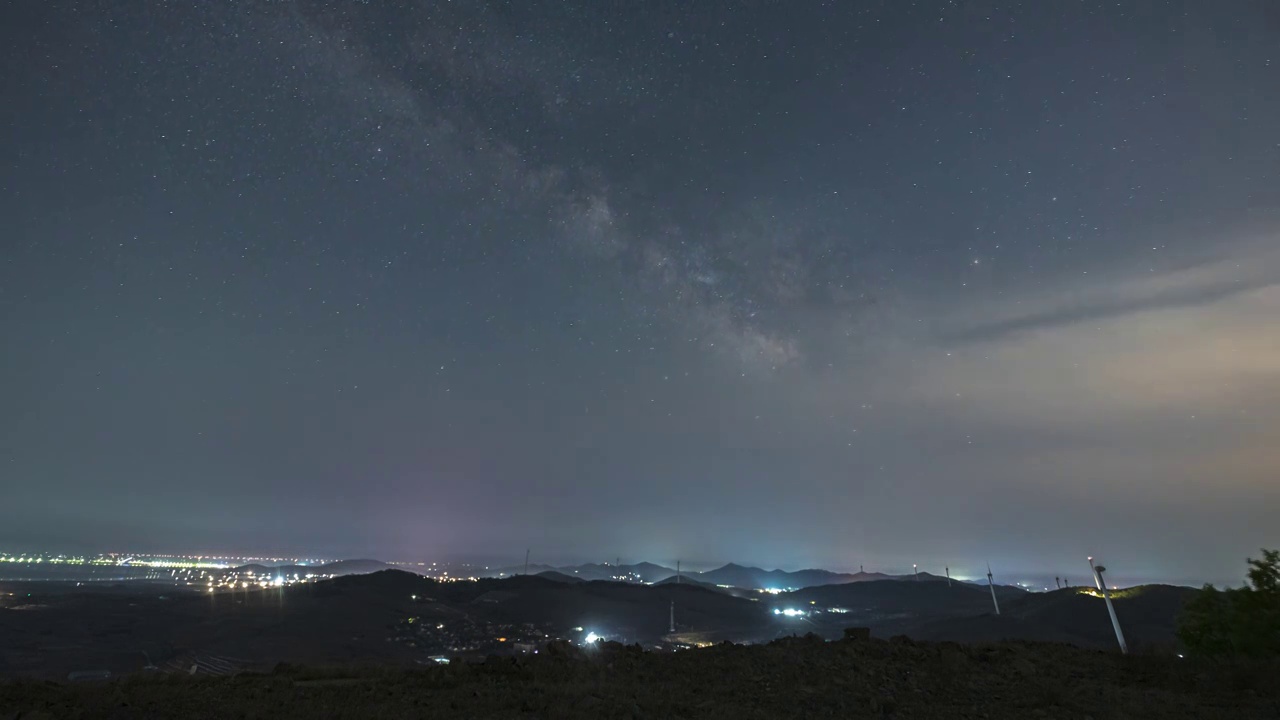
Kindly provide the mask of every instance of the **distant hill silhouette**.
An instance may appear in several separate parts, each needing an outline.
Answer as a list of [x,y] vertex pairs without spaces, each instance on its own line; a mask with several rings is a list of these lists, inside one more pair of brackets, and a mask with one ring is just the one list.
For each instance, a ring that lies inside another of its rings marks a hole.
[[309,574],[338,576],[373,573],[393,568],[389,565],[381,561],[370,559],[352,559],[336,561],[320,565],[300,565],[292,564],[273,566],[254,563],[231,568],[230,571],[259,575],[264,574],[287,576],[297,575],[304,577]]
[[677,574],[675,570],[664,566],[648,562],[643,562],[632,565],[624,565],[621,569],[637,574],[643,581],[655,583],[667,578],[675,576]]
[[[711,583],[686,576],[682,576],[678,577],[674,575],[657,582],[653,585],[686,584],[702,588],[714,592],[722,594],[735,594],[729,591],[737,588],[723,588]],[[736,590],[742,592],[740,588]]]
[[[891,603],[895,606],[953,613],[977,613],[992,609],[990,594],[987,588],[960,583],[949,586],[944,583],[891,579],[876,580],[806,588],[779,596],[804,601],[816,600],[819,605],[854,606],[861,604],[882,604]],[[997,594],[1000,598],[1027,595],[1026,591],[1006,586],[997,586]]]
[[622,634],[631,640],[655,641],[668,632],[671,602],[675,602],[677,627],[740,637],[755,636],[768,622],[767,610],[758,603],[687,583],[679,584],[666,583],[650,585],[597,581],[567,583],[543,580],[542,584],[528,584],[522,587],[506,587],[512,596],[485,609],[485,617],[498,621],[512,623],[544,623],[593,629],[602,635]]
[[[616,565],[600,563],[592,563],[562,566],[541,565],[531,565],[529,569],[530,574],[552,571],[588,581],[601,580],[611,580],[618,577],[634,577],[643,582],[653,583],[676,575],[676,570],[647,562]],[[497,568],[484,574],[488,577],[518,575],[523,573],[523,566]]]
[[554,570],[548,570],[537,573],[535,576],[558,582],[576,583],[585,582],[582,578],[573,576]]
[[[296,586],[158,595],[148,584],[66,589],[29,600],[40,612],[0,612],[0,674],[25,672],[65,678],[68,672],[89,667],[125,672],[139,670],[143,651],[158,664],[176,657],[240,658],[259,667],[277,662],[411,664],[422,659],[423,651],[389,639],[406,621],[450,625],[538,626],[571,638],[579,627],[606,637],[654,644],[667,638],[673,602],[678,635],[703,641],[756,641],[809,632],[835,639],[851,626],[869,627],[875,636],[907,635],[920,639],[986,642],[1007,639],[1051,640],[1110,650],[1115,645],[1104,603],[1085,587],[1037,594],[1010,587],[996,587],[1003,615],[994,616],[989,589],[975,585],[907,580],[867,580],[813,587],[775,595],[737,588],[717,588],[695,578],[669,579],[654,584],[588,581],[556,572],[471,582],[443,582],[393,568],[362,575],[353,574]],[[1164,586],[1147,586],[1116,592],[1117,612],[1132,647],[1172,647],[1177,611],[1193,589]]]
[[[892,575],[873,572],[841,573],[823,569],[805,569],[796,571],[770,570],[730,563],[714,570],[697,573],[689,573],[690,577],[718,585],[727,585],[751,589],[771,589],[782,590],[883,580],[916,580],[915,575]],[[922,572],[917,580],[946,582],[946,578]]]
[[[509,577],[526,574],[526,568],[522,565],[518,566],[510,566],[498,567],[476,573],[476,577],[486,577],[490,578]],[[552,571],[555,572],[563,572],[562,569],[552,565],[537,563],[531,563],[527,569],[527,574],[535,575],[544,572]]]
[[[1072,588],[1043,593],[1028,593],[1002,602],[1000,617],[991,612],[975,616],[940,619],[924,622],[911,630],[912,636],[927,640],[950,640],[964,642],[992,642],[1004,639],[1020,639],[1065,642],[1085,647],[1114,648],[1117,643],[1103,599],[1091,595],[1092,588]],[[1184,602],[1197,591],[1191,588],[1162,585],[1146,585],[1113,592],[1113,603],[1127,641],[1133,649],[1169,649],[1175,645],[1176,618]]]
[[[709,571],[683,571],[681,577],[715,586],[727,586],[749,590],[768,589],[781,590],[883,580],[917,580],[921,582],[948,582],[946,577],[920,571],[918,578],[913,574],[895,575],[876,572],[845,573],[816,568],[788,571],[778,569],[768,570],[758,567],[729,563]],[[631,564],[588,563],[576,565],[554,566],[544,564],[530,565],[529,574],[554,572],[588,581],[611,580],[622,577],[649,583],[659,583],[675,577],[678,573],[672,568],[648,562]],[[494,568],[484,573],[485,577],[505,577],[523,574],[523,566]],[[952,580],[952,584],[959,584],[960,580]]]

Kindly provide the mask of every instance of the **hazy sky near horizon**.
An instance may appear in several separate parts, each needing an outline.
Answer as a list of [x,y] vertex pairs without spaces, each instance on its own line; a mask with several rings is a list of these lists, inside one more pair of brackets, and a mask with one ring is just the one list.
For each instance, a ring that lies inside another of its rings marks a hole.
[[441,3],[317,2],[118,3],[18,2],[1,11],[0,322],[0,547],[283,552],[427,559],[461,555],[553,559],[729,560],[782,567],[1010,567],[1076,570],[1091,553],[1124,575],[1238,581],[1245,556],[1280,543],[1280,12],[1265,0],[1211,3],[795,2],[454,2]]

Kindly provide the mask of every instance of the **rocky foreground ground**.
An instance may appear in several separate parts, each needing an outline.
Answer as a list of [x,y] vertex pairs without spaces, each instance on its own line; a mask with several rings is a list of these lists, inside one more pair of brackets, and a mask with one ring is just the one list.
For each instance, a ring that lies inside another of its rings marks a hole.
[[480,664],[457,663],[422,669],[319,669],[282,666],[270,673],[229,677],[143,676],[94,685],[12,681],[0,685],[0,719],[69,718],[435,718],[801,718],[886,716],[940,718],[1280,718],[1280,664],[1205,664],[1173,657],[1130,656],[1051,644],[1011,643],[977,646],[855,639],[827,643],[815,638],[790,638],[761,646],[725,645],[676,653],[650,653],[608,642],[587,650],[556,644],[527,659],[495,658]]

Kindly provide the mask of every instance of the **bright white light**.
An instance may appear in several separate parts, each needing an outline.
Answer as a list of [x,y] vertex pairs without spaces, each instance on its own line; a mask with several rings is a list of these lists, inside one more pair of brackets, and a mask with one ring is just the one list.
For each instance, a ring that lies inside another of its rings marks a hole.
[[591,632],[586,635],[585,642],[588,644],[592,644],[596,642],[601,639],[595,632]]
[[284,582],[283,577],[278,576],[274,579],[273,584],[277,587],[283,586]]
[[776,615],[783,615],[789,617],[805,616],[808,613],[805,611],[791,608],[783,609],[779,609],[775,608],[772,612]]

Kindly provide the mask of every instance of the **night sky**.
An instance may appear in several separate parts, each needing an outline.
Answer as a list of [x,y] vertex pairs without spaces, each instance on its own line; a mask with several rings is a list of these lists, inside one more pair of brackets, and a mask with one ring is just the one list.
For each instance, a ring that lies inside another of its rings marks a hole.
[[1280,543],[1280,9],[1272,2],[592,2],[22,2],[0,10],[0,329],[0,549],[285,552],[401,558],[610,559],[887,569],[908,567],[1086,569],[1085,554],[1100,555],[1118,576],[1240,581],[1245,556]]

